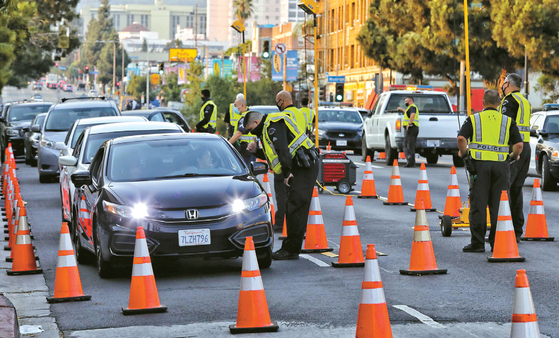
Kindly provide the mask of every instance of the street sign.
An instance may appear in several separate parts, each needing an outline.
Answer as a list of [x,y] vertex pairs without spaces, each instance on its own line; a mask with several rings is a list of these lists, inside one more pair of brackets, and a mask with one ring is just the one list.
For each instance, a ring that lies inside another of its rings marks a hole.
[[282,43],[279,43],[275,45],[275,50],[276,54],[283,55],[286,51],[286,45]]
[[156,85],[159,84],[160,80],[160,75],[158,74],[151,74],[150,77],[150,82],[152,85]]
[[186,97],[187,95],[190,91],[190,89],[186,88],[181,90],[181,102],[185,102],[186,101]]
[[328,76],[328,82],[331,83],[345,83],[345,76]]
[[191,48],[173,48],[169,49],[169,59],[170,61],[181,62],[192,62],[196,57],[197,59],[197,49]]
[[93,75],[96,75],[100,73],[97,71],[90,71],[89,73]]
[[62,66],[57,67],[61,70],[66,70],[67,68],[63,66]]

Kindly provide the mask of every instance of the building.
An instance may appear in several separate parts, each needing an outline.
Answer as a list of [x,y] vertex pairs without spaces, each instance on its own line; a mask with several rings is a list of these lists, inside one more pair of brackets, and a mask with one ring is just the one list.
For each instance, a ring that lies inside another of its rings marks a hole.
[[[197,34],[207,35],[206,4],[198,6],[194,5],[171,5],[165,4],[163,0],[155,0],[154,4],[135,4],[111,5],[110,10],[116,31],[120,31],[136,22],[151,31],[157,32],[160,39],[172,40],[177,32],[177,26],[189,28],[194,28]],[[97,17],[98,7],[92,7],[85,5],[80,12],[83,24],[83,34],[86,34],[90,20]]]
[[231,41],[232,30],[231,26],[233,22],[233,12],[232,8],[233,0],[207,0],[206,13],[212,13],[208,16],[207,27],[207,38],[211,41]]
[[292,22],[305,22],[305,14],[298,6],[298,0],[280,0],[281,4],[280,17],[281,23]]
[[305,47],[305,40],[303,36],[303,29],[294,22],[290,22],[279,25],[275,26],[272,30],[272,48],[278,44],[281,43],[285,44],[287,50],[303,50],[306,48],[312,52],[314,47],[311,40],[307,42]]

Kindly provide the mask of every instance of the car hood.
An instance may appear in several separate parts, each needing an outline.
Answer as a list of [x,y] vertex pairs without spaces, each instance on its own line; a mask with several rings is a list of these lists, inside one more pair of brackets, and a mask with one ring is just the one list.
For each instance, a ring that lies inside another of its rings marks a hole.
[[360,130],[362,130],[363,126],[364,125],[356,123],[340,122],[319,122],[319,130],[322,129],[326,131],[334,130],[339,131],[349,131],[356,132]]
[[60,142],[64,141],[68,132],[67,131],[57,132],[49,131],[45,131],[43,134],[44,139],[46,139],[53,142]]
[[14,121],[9,123],[8,126],[8,127],[15,128],[22,128],[30,125],[32,121],[30,120],[27,120],[23,121]]
[[263,190],[254,178],[250,176],[221,176],[219,177],[195,177],[175,179],[168,179],[149,181],[127,182],[111,182],[108,187],[113,193],[120,203],[127,205],[133,205],[137,203],[143,203],[157,208],[170,209],[201,208],[219,206],[232,203],[236,199],[247,199],[257,195]]

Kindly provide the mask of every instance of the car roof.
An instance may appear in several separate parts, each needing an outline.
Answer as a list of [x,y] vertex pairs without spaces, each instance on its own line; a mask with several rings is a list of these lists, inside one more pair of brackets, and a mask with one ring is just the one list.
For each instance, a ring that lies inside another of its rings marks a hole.
[[334,110],[342,111],[353,111],[358,112],[360,111],[356,108],[352,107],[334,106],[319,106],[319,111],[324,110],[336,111]]
[[446,92],[433,91],[417,90],[410,91],[406,90],[392,90],[384,93],[399,94],[406,94],[412,96],[415,94],[419,94],[438,95],[446,95]]
[[174,123],[164,122],[159,122],[148,121],[144,122],[117,123],[98,125],[90,127],[90,134],[97,134],[115,132],[128,131],[147,130],[145,131],[154,130],[178,130],[182,132],[182,128]]
[[130,110],[126,112],[148,112],[153,113],[160,112],[164,113],[165,112],[175,112],[180,114],[180,112],[172,109],[169,109],[165,107],[161,107],[161,108],[145,110]]
[[123,111],[120,113],[124,116],[142,116],[147,117],[145,116],[150,116],[155,113],[161,113],[161,111],[145,110],[126,110],[128,111]]
[[40,106],[53,105],[53,103],[51,102],[27,102],[23,103],[10,103],[12,104],[6,103],[13,107],[18,106]]
[[88,118],[80,119],[76,120],[76,125],[91,125],[98,124],[102,123],[107,124],[115,121],[120,122],[142,122],[147,120],[143,117],[137,116],[108,116],[106,117],[100,117]]
[[[146,135],[130,136],[122,137],[111,140],[111,144],[115,144],[132,143],[142,141],[149,141],[160,140],[164,137],[166,139],[171,139],[175,140],[182,139],[204,139],[208,140],[215,139],[220,139],[225,140],[220,136],[215,134],[203,133],[176,133],[174,134],[150,134]],[[166,123],[164,122],[156,122],[159,123]],[[154,123],[153,121],[149,123]]]
[[90,99],[92,100],[84,99],[80,100],[71,100],[64,102],[58,103],[54,105],[53,110],[60,109],[66,109],[84,107],[112,107],[117,108],[113,101],[108,100]]

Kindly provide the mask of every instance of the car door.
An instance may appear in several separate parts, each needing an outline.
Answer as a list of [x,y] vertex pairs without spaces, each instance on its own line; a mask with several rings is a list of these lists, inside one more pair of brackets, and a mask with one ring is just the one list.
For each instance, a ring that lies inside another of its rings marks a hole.
[[[538,176],[537,168],[536,155],[535,157],[536,152],[536,148],[538,140],[542,137],[538,135],[534,136],[530,135],[530,145],[531,149],[530,162],[529,166],[528,175],[533,176]],[[530,129],[534,129],[534,130],[538,131],[542,129],[545,118],[545,114],[536,114],[538,113],[532,115],[530,123]]]
[[91,172],[92,184],[83,187],[83,197],[80,203],[80,222],[83,232],[86,236],[88,242],[93,246],[93,233],[96,223],[93,216],[96,214],[96,207],[99,196],[102,192],[102,169],[104,165],[104,158],[105,148],[101,147],[97,152],[92,161],[89,168],[90,174]]
[[72,153],[71,156],[75,157],[78,161],[76,166],[66,166],[64,169],[65,181],[67,181],[69,193],[68,192],[69,215],[73,216],[74,211],[76,210],[75,205],[76,188],[71,180],[71,176],[77,169],[80,163],[80,159],[82,147],[84,143],[85,134],[85,130],[80,136],[77,141]]
[[372,126],[371,126],[373,138],[372,140],[374,148],[380,149],[384,148],[384,123],[381,129],[381,120],[383,116],[382,111],[387,99],[389,96],[389,94],[382,94],[379,98],[377,106],[376,104],[376,109],[374,109],[372,117]]
[[190,129],[188,124],[181,115],[175,112],[165,112],[163,113],[167,121],[174,123],[178,125],[186,132],[190,132]]

